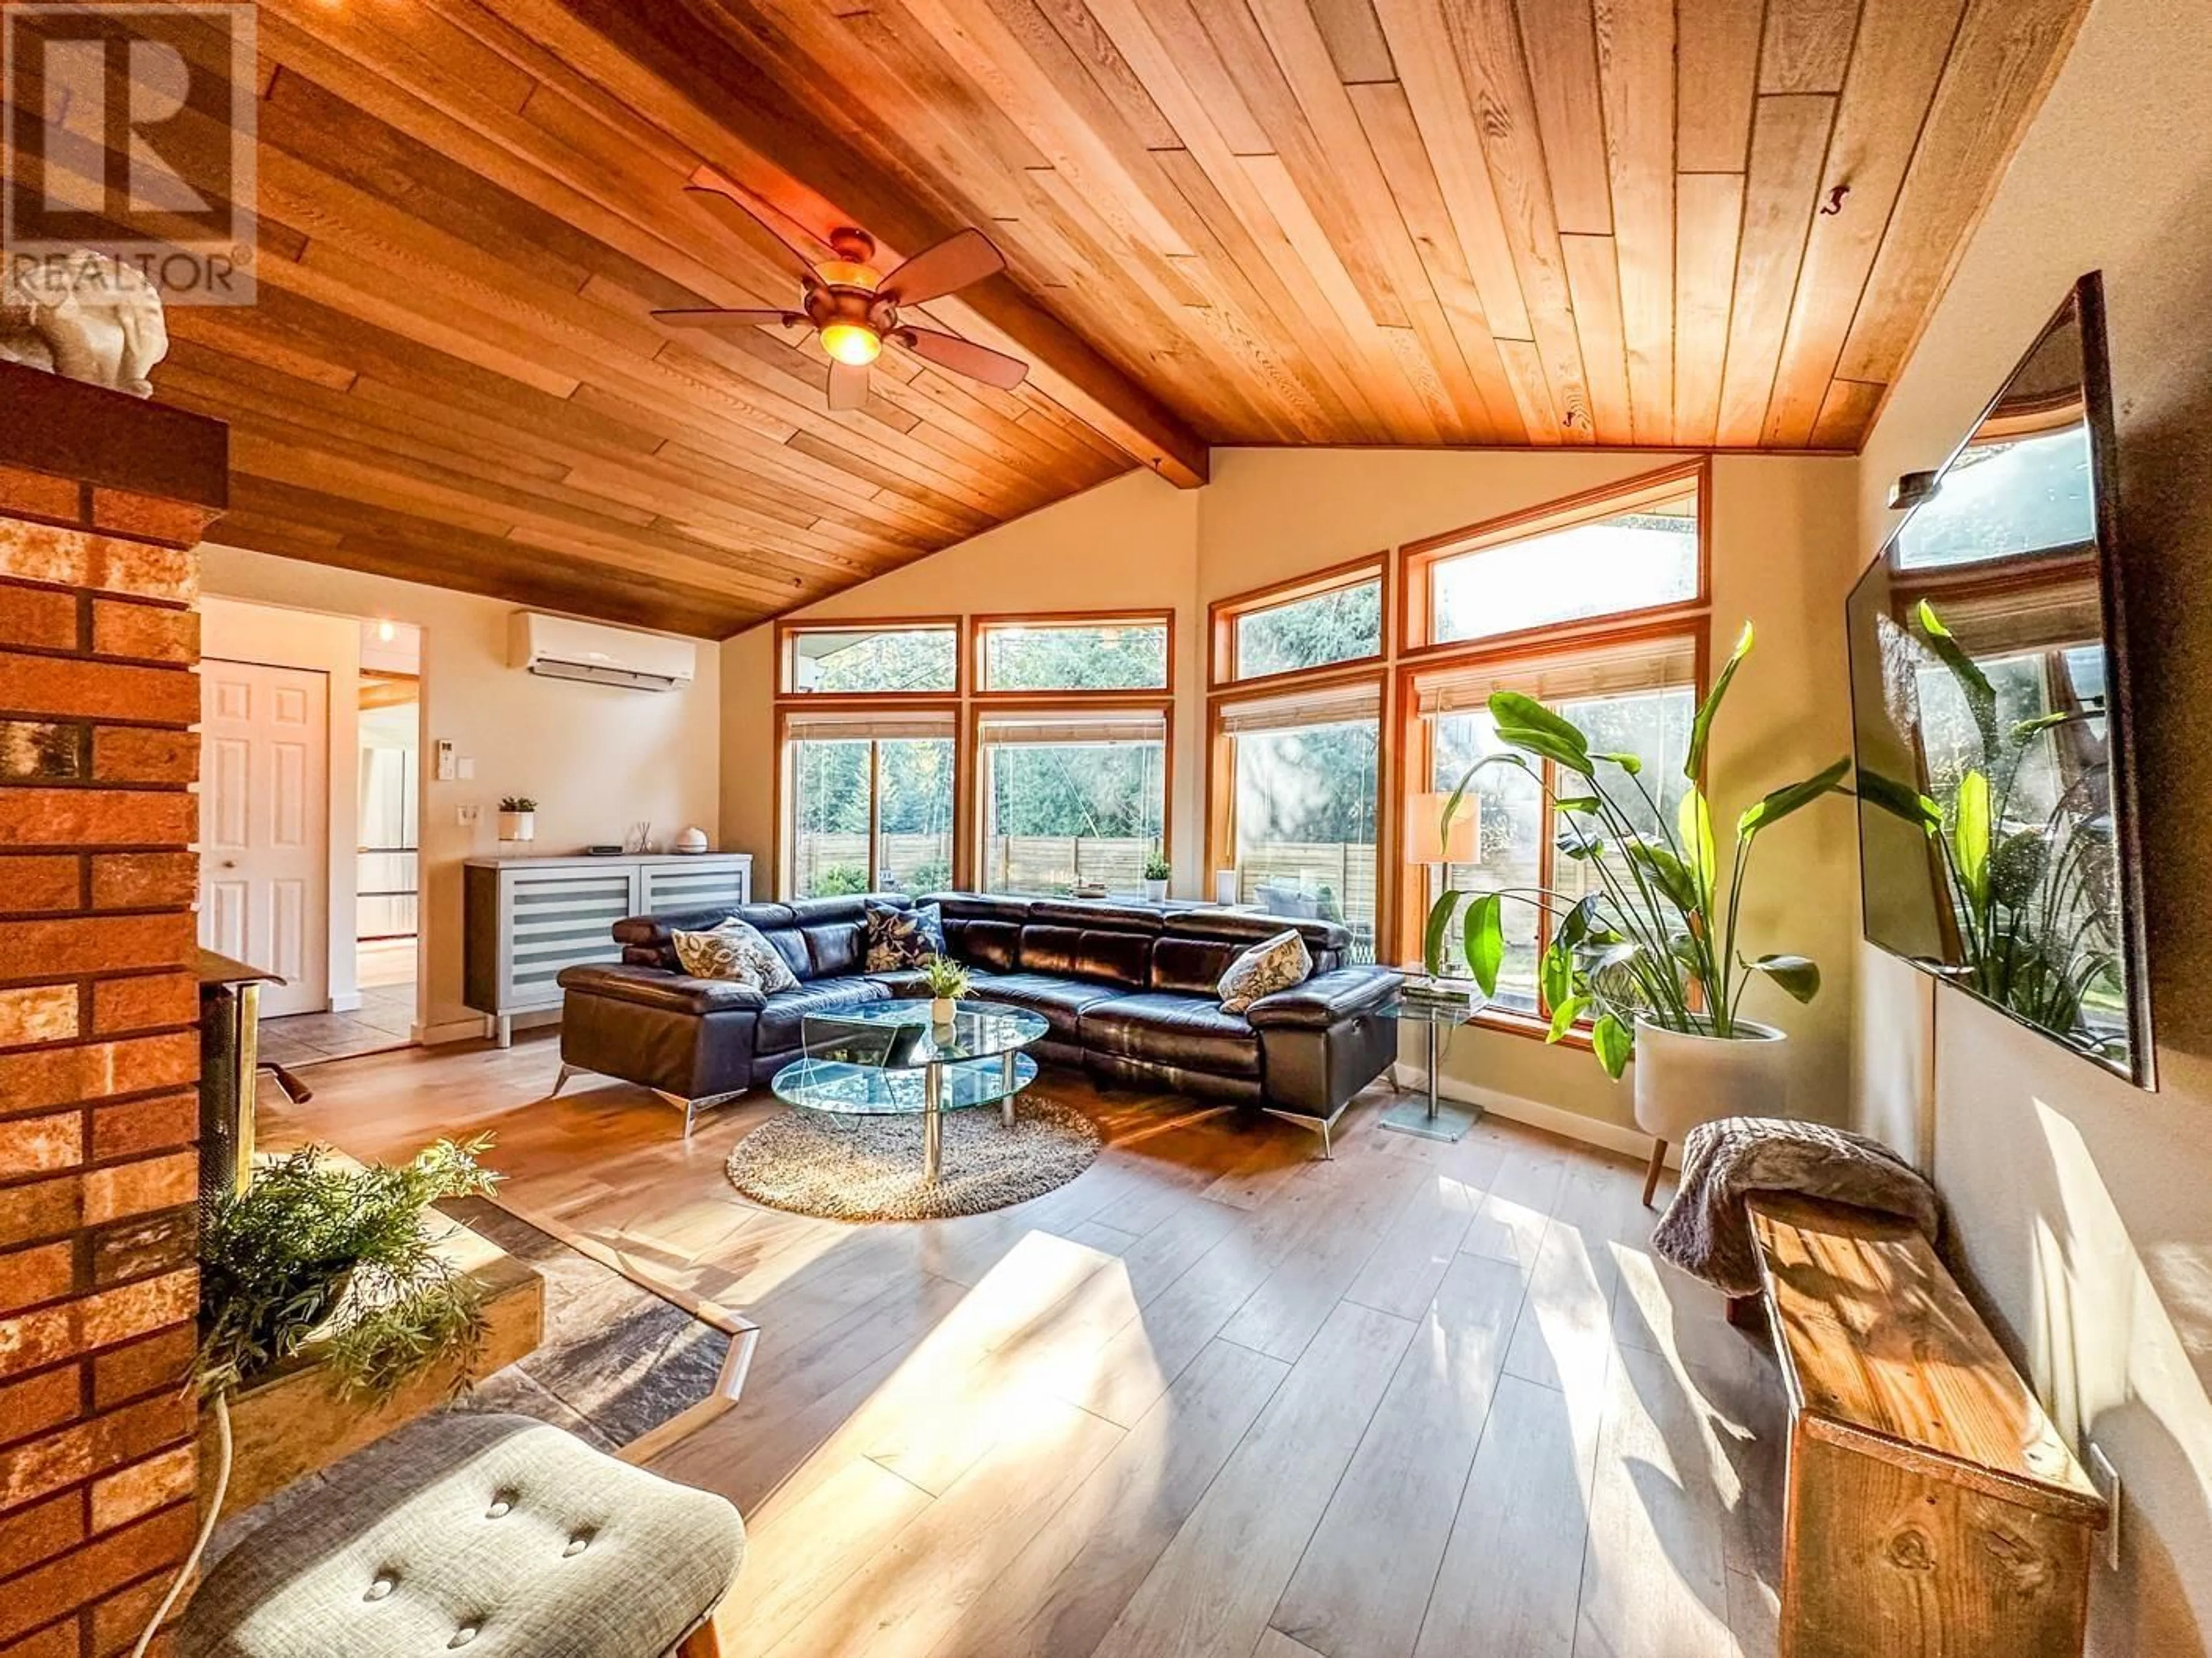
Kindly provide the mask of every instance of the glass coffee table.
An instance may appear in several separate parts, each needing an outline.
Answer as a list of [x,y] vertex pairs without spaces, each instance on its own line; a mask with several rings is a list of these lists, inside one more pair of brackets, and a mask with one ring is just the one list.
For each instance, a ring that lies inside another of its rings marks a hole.
[[933,1181],[940,1176],[943,1113],[1000,1103],[1006,1126],[1013,1124],[1016,1096],[1036,1078],[1036,1061],[1022,1050],[1048,1034],[1046,1018],[1015,1006],[963,999],[949,1023],[935,1023],[927,999],[901,999],[847,1006],[801,1020],[804,1056],[776,1072],[770,1086],[777,1096],[802,1109],[849,1115],[919,1114],[922,1117],[924,1178]]

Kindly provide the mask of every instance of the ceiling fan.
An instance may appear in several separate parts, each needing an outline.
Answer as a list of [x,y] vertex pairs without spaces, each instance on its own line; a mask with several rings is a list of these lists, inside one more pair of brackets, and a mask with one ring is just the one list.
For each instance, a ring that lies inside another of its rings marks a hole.
[[765,325],[812,326],[830,360],[827,403],[831,410],[856,411],[866,404],[869,368],[888,341],[935,365],[1000,389],[1012,390],[1024,383],[1029,366],[1014,357],[945,332],[902,322],[901,307],[920,305],[981,280],[1005,268],[1004,258],[989,239],[973,228],[958,231],[883,274],[873,266],[876,242],[866,232],[848,226],[831,231],[827,239],[835,258],[817,263],[806,260],[743,201],[724,191],[694,183],[686,192],[746,210],[793,260],[803,290],[799,308],[657,309],[653,316],[668,325],[723,332]]

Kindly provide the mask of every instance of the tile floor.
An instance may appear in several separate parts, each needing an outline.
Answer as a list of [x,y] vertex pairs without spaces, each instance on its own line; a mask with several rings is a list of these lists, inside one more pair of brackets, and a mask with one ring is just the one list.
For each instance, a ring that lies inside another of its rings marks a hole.
[[356,1011],[296,1014],[262,1021],[259,1034],[260,1057],[295,1069],[333,1059],[351,1057],[408,1046],[416,1010],[416,945],[411,939],[376,941],[362,945],[357,966],[363,1004]]

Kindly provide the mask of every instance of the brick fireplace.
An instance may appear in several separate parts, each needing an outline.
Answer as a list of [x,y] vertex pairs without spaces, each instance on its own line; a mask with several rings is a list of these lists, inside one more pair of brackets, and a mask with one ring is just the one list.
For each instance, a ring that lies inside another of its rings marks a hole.
[[127,1649],[196,1527],[194,1408],[185,1389],[193,1345],[198,1041],[194,950],[198,692],[196,542],[224,502],[227,443],[219,422],[0,363],[0,1658],[87,1658]]

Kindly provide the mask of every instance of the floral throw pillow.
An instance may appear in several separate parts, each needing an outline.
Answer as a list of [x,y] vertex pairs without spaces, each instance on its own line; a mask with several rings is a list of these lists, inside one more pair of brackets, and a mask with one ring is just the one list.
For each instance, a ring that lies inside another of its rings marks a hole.
[[799,981],[780,953],[757,929],[734,916],[704,932],[672,931],[671,935],[676,957],[684,973],[694,977],[735,981],[768,995],[797,987]]
[[1312,973],[1312,963],[1301,935],[1294,929],[1287,929],[1247,949],[1231,962],[1217,984],[1223,1012],[1242,1013],[1259,999],[1303,983]]
[[866,971],[887,972],[917,968],[931,957],[945,954],[946,946],[940,905],[932,904],[903,908],[887,904],[870,903],[866,913]]

